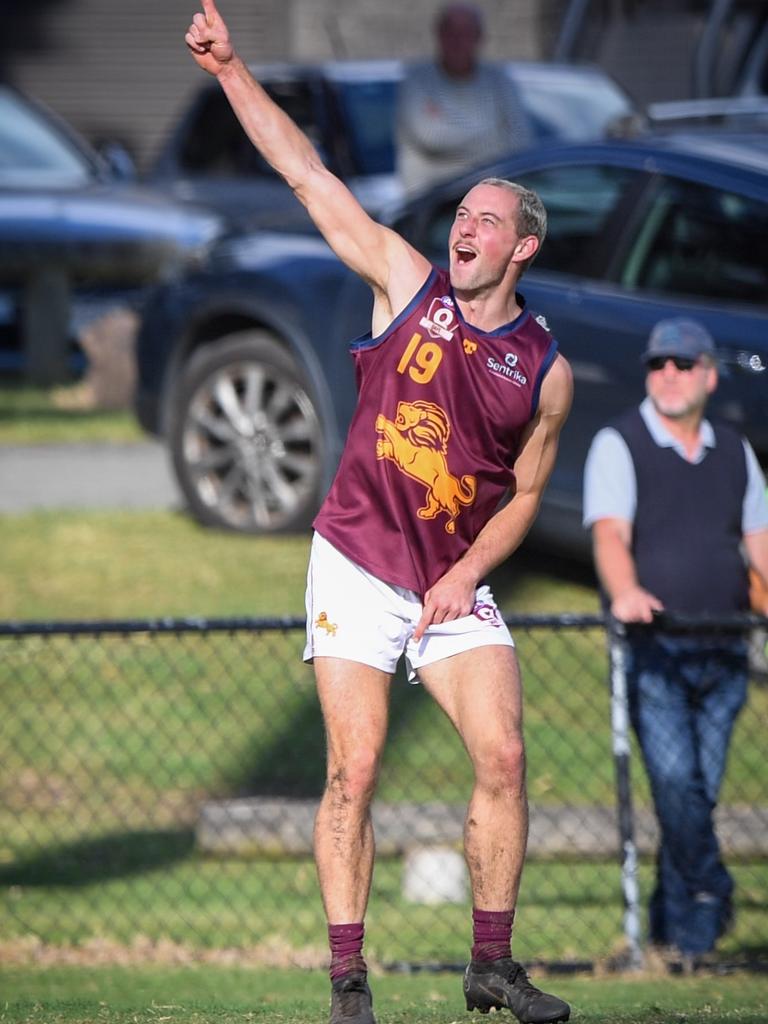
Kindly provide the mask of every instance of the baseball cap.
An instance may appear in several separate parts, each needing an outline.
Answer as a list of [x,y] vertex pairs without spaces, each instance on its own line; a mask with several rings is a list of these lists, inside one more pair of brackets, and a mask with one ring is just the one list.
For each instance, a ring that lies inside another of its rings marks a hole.
[[646,349],[641,358],[644,363],[658,356],[679,357],[696,359],[705,354],[715,357],[715,343],[709,332],[699,323],[691,319],[681,318],[673,318],[660,321],[654,327],[649,337]]

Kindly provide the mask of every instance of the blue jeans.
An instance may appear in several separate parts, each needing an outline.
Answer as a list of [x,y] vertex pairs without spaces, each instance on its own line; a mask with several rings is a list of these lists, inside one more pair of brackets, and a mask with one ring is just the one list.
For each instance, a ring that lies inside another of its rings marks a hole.
[[748,675],[747,643],[739,638],[722,640],[718,647],[707,638],[647,634],[627,639],[627,682],[630,717],[639,742],[649,778],[660,831],[656,885],[650,901],[650,941],[676,946],[682,953],[697,954],[712,950],[730,919],[733,882],[722,861],[712,818],[725,768],[730,738],[735,721],[746,699]]

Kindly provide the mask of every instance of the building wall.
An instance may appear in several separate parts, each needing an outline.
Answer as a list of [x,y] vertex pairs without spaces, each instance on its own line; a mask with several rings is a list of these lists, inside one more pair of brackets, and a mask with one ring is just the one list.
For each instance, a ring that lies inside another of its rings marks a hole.
[[[433,52],[432,28],[436,12],[443,4],[443,0],[391,0],[387,5],[378,0],[293,0],[291,7],[291,35],[296,56],[374,58],[384,56],[421,57]],[[547,55],[554,21],[565,4],[556,0],[476,0],[484,16],[486,27],[485,54],[491,58],[539,59]]]
[[[47,8],[45,16],[45,46],[35,51],[6,55],[6,76],[16,85],[54,109],[91,140],[121,139],[141,163],[146,163],[202,75],[188,55],[182,38],[197,7],[193,0],[68,0]],[[257,61],[289,56],[289,7],[285,0],[223,0],[228,22],[242,51]]]
[[[182,37],[197,7],[196,0],[61,0],[46,7],[41,17],[45,45],[5,52],[7,78],[55,110],[94,142],[116,138],[126,144],[140,166],[146,166],[173,122],[199,84],[201,74],[186,52]],[[221,7],[242,55],[253,61],[338,57],[363,58],[424,56],[432,51],[431,25],[440,0],[390,0],[385,5],[379,0],[221,0]],[[548,54],[564,0],[478,0],[487,21],[487,56],[538,59]]]
[[681,99],[692,95],[694,50],[703,29],[703,19],[693,11],[676,9],[671,3],[668,9],[655,8],[648,16],[609,19],[601,28],[594,24],[588,58],[597,63],[616,79],[639,103],[645,104],[656,100]]

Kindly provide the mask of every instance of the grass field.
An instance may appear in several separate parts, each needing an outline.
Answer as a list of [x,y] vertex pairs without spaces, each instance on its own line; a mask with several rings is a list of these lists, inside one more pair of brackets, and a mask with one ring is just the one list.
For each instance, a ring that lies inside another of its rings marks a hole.
[[[0,550],[0,619],[113,618],[165,616],[302,615],[309,536],[251,537],[200,528],[188,516],[170,511],[118,510],[79,511],[54,510],[0,517],[4,542]],[[493,584],[497,599],[506,612],[597,612],[597,597],[589,572],[530,554],[494,573]]]
[[[117,964],[141,941],[168,946],[193,960],[204,951],[256,944],[255,962],[322,964],[325,932],[310,858],[211,859],[195,850],[193,828],[201,799],[267,790],[313,796],[321,782],[323,749],[310,672],[300,664],[301,634],[295,634],[29,639],[7,641],[0,659],[5,711],[0,730],[0,1021],[258,1020],[270,1023],[325,1020],[326,984],[324,975],[189,969],[183,971],[2,967],[34,937],[62,951],[110,950],[106,960]],[[45,512],[0,518],[0,620],[35,620],[302,615],[308,537],[247,538],[204,530],[174,512]],[[518,641],[525,676],[530,795],[537,804],[593,805],[613,800],[603,637],[595,630],[583,633],[519,632]],[[523,959],[600,960],[621,937],[622,908],[616,863],[607,860],[531,860],[526,868],[517,949]],[[729,977],[615,982],[558,978],[557,988],[577,1006],[577,1021],[768,1021],[759,979],[743,975],[741,985]],[[393,695],[391,732],[379,795],[386,800],[466,800],[468,764],[446,723],[418,688],[398,686]],[[400,858],[381,858],[374,881],[368,949],[373,962],[430,959],[452,962],[466,950],[467,906],[418,907],[402,901]],[[493,589],[505,613],[594,613],[598,603],[590,572],[525,552],[493,575]],[[381,1022],[466,1020],[454,976],[383,977],[376,986]],[[739,900],[736,931],[723,943],[726,958],[767,955],[766,862],[735,863]],[[121,440],[121,414],[77,418],[48,407],[41,398],[31,439]],[[755,730],[735,739],[725,798],[764,803],[767,786],[762,739]],[[0,395],[0,443],[22,439],[23,421]],[[297,944],[287,949],[268,932],[272,921],[286,922]],[[768,693],[756,691],[753,722],[768,720]],[[647,895],[652,869],[648,859],[640,865],[643,896]],[[636,798],[648,800],[641,776],[635,772]],[[289,758],[301,736],[300,757]]]
[[0,517],[5,540],[0,551],[0,619],[152,618],[158,616],[270,616],[302,614],[309,537],[253,538],[202,529],[186,516],[169,511],[103,510],[88,512],[54,510]]
[[0,387],[0,444],[51,444],[77,441],[88,442],[128,442],[142,440],[145,436],[131,411],[93,411],[62,408],[56,396],[61,394],[66,402],[68,388],[48,390],[4,383]]
[[[293,633],[33,638],[5,640],[0,661],[6,712],[0,731],[0,883],[3,887],[0,938],[18,943],[31,933],[50,943],[76,946],[101,937],[127,948],[138,935],[195,949],[255,944],[269,960],[271,919],[290,920],[293,943],[288,962],[321,963],[325,954],[323,922],[310,858],[213,860],[196,851],[193,830],[201,800],[248,793],[317,797],[323,773],[323,742],[310,671],[300,663],[301,633]],[[206,531],[172,513],[64,513],[4,517],[0,567],[0,596],[6,619],[300,614],[308,538],[245,538]],[[524,667],[530,794],[536,805],[609,806],[614,799],[604,645],[600,630],[582,632],[519,631],[518,643]],[[616,863],[608,857],[597,861],[528,861],[521,904],[520,956],[550,960],[601,959],[620,941],[622,908]],[[465,801],[470,783],[469,765],[449,726],[420,689],[398,684],[393,694],[390,734],[378,796],[388,801]],[[370,953],[379,962],[434,960],[452,962],[464,952],[467,906],[413,907],[401,898],[401,858],[382,858],[377,866],[370,916]],[[589,583],[531,555],[516,560],[493,583],[505,611],[595,611],[595,594]],[[765,918],[768,866],[748,860],[734,865],[739,885],[737,928],[724,945],[725,956],[768,948]],[[726,797],[761,802],[767,785],[761,733],[753,724],[768,717],[768,694],[762,689],[744,737],[736,738]],[[641,773],[635,772],[637,806],[648,800]],[[647,895],[652,865],[643,860],[640,881]]]
[[[105,931],[117,942],[130,943],[137,932],[195,946],[251,942],[247,906],[278,907],[294,917],[302,957],[318,943],[324,957],[323,925],[311,861],[207,861],[195,853],[191,832],[201,797],[261,791],[317,796],[323,773],[323,742],[310,671],[300,663],[301,635],[41,638],[7,641],[1,671],[7,714],[0,732],[0,789],[6,797],[0,810],[0,883],[6,884],[0,935],[15,941],[31,933],[57,943],[80,943]],[[181,515],[135,512],[47,513],[3,517],[4,544],[0,550],[0,620],[302,615],[308,537],[248,538],[203,530]],[[469,782],[467,761],[447,723],[418,688],[399,686],[394,694],[390,739],[379,796],[389,800],[466,800]],[[371,951],[385,960],[435,955],[452,960],[466,922],[466,907],[449,907],[430,936],[433,909],[412,907],[412,926],[403,933],[399,860],[382,861],[375,877],[379,941]],[[525,559],[515,573],[500,572],[493,584],[503,608],[510,611],[595,611],[597,601],[590,583]],[[564,866],[559,879],[549,871],[541,877],[542,897],[531,910],[553,954],[575,955],[578,943],[549,924],[552,894],[567,886],[584,894],[573,914],[597,919],[601,898],[614,902],[613,923],[621,921],[617,893],[602,868]],[[538,799],[556,799],[557,764],[548,751],[557,738],[556,710],[563,728],[583,697],[576,691],[550,708],[530,705],[530,730],[537,737],[530,779]],[[530,675],[552,676],[552,658],[572,675],[600,674],[596,690],[602,704],[604,646],[598,633],[557,641],[536,653],[544,634],[530,643]],[[575,800],[611,798],[611,765],[607,752],[600,772],[588,768],[610,745],[597,706],[579,758],[571,758],[570,795]],[[599,953],[602,930],[587,926]],[[120,906],[142,909],[130,916],[114,912]],[[297,758],[295,736],[303,737]]]
[[[322,972],[255,971],[198,965],[186,968],[134,967],[0,967],[0,1021],[4,1024],[184,1024],[246,1024],[326,1024],[329,982]],[[768,984],[765,978],[741,974],[727,977],[700,976],[666,979],[651,977],[601,979],[578,977],[534,977],[537,982],[571,1002],[571,1020],[583,1024],[764,1024],[768,1017]],[[467,1014],[462,997],[460,975],[422,974],[373,977],[372,982],[378,1024],[450,1024],[484,1020],[515,1021],[509,1013],[490,1018]]]

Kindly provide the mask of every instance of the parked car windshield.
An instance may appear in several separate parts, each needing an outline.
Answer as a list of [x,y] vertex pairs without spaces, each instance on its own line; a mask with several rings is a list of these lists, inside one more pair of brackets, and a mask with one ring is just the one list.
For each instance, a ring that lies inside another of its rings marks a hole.
[[[260,155],[244,132],[223,92],[217,87],[206,89],[188,124],[179,156],[180,169],[185,173],[202,174],[225,178],[234,175],[274,176],[274,172]],[[302,79],[269,81],[264,86],[268,94],[299,126],[310,138],[325,159],[318,127],[316,105],[310,84]]]
[[0,88],[0,185],[21,187],[76,186],[84,184],[92,178],[93,171],[84,156],[53,130],[49,123],[12,91]]
[[507,72],[518,86],[522,103],[533,123],[536,134],[540,139],[555,138],[574,141],[601,137],[611,124],[632,113],[633,107],[629,98],[608,76],[573,72],[569,69],[540,68],[533,65],[507,65]]

